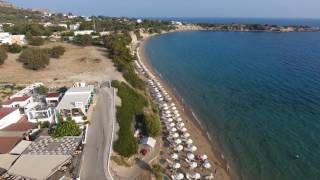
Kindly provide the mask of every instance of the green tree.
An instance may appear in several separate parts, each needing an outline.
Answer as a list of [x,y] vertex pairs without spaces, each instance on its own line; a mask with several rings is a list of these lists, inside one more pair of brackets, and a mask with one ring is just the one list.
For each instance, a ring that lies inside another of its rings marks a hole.
[[7,58],[8,57],[7,54],[6,50],[2,48],[0,48],[0,65],[2,65]]
[[36,70],[46,67],[49,63],[49,58],[47,50],[39,48],[27,48],[29,49],[25,49],[20,55],[18,59],[18,61],[22,62],[23,63],[25,68],[29,69]]
[[49,50],[49,56],[52,58],[60,58],[60,56],[62,56],[65,52],[65,48],[62,46],[55,46],[50,49]]
[[85,21],[81,23],[79,29],[80,30],[93,30],[93,23],[90,21]]
[[37,93],[39,93],[41,95],[47,95],[49,90],[47,87],[43,86],[40,86],[36,88]]
[[75,121],[70,118],[69,118],[65,121],[60,121],[56,128],[52,133],[51,136],[58,138],[58,137],[71,136],[79,136],[81,133],[81,131],[79,127],[76,123]]
[[88,46],[92,45],[92,36],[90,35],[77,35],[74,39],[74,43],[81,46]]
[[147,129],[148,135],[154,137],[158,136],[159,135],[160,135],[161,130],[161,126],[159,117],[155,114],[153,113],[152,113],[145,115],[145,118],[144,118]]

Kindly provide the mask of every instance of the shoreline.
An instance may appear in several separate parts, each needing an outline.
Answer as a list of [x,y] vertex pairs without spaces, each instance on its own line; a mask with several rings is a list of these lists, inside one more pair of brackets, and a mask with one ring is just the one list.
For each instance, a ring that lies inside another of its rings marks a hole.
[[[191,136],[195,141],[195,143],[199,148],[199,152],[207,154],[211,162],[216,166],[215,170],[216,174],[216,179],[226,180],[235,179],[239,179],[237,173],[231,169],[226,161],[222,156],[224,156],[215,144],[209,134],[208,130],[203,123],[197,116],[190,106],[186,104],[182,96],[181,97],[174,87],[170,86],[168,82],[162,77],[161,73],[157,72],[152,66],[149,59],[145,55],[145,44],[149,39],[156,35],[149,35],[141,40],[137,41],[136,46],[137,55],[139,56],[138,61],[144,65],[156,78],[160,82],[164,88],[172,98],[174,103],[176,104],[177,108],[181,114],[183,121],[190,132]],[[166,32],[159,35],[175,32],[188,31],[197,31],[196,29],[194,30],[179,30]]]

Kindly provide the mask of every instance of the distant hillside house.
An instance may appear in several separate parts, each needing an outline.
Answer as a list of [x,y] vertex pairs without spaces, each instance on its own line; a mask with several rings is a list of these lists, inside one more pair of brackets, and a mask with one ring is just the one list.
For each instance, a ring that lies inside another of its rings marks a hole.
[[94,86],[89,86],[85,87],[73,87],[68,90],[63,97],[56,108],[56,115],[60,115],[63,119],[65,119],[69,117],[76,121],[78,123],[82,123],[84,122],[83,117],[86,116],[94,93]]
[[83,30],[81,31],[74,31],[74,34],[75,36],[80,35],[90,35],[95,32],[92,30]]
[[2,129],[8,126],[9,126],[14,123],[18,122],[20,120],[21,116],[20,112],[18,108],[0,108],[0,129]]
[[70,24],[69,26],[69,28],[71,31],[75,31],[79,30],[80,24],[78,23],[74,24]]

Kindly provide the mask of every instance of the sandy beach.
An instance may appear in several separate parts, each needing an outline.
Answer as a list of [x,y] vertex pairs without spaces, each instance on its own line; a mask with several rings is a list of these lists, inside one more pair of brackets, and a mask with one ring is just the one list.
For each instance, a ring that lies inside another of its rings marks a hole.
[[197,122],[197,120],[193,117],[192,113],[186,104],[185,105],[177,92],[176,92],[170,87],[168,85],[158,73],[153,69],[145,55],[144,48],[146,41],[151,37],[149,36],[138,42],[139,49],[138,51],[140,58],[140,63],[144,64],[148,69],[156,78],[162,85],[166,90],[171,97],[172,97],[173,101],[176,105],[187,128],[198,149],[197,153],[207,154],[209,158],[209,161],[213,164],[212,171],[215,176],[215,179],[222,180],[226,180],[235,179],[234,173],[227,168],[227,164],[221,159],[221,156],[218,150],[210,140],[207,133],[204,129],[200,124],[202,122]]

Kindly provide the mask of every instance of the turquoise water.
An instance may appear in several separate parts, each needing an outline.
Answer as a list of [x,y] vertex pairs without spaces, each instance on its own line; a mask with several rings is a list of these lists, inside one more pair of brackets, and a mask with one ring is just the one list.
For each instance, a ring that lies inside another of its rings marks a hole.
[[265,33],[243,32],[219,32],[199,31],[197,32],[181,32],[168,34],[151,38],[147,43],[145,48],[146,54],[152,65],[171,86],[177,90],[184,100],[207,127],[213,139],[218,143],[221,150],[233,169],[236,169],[243,180],[320,180],[320,33]]

